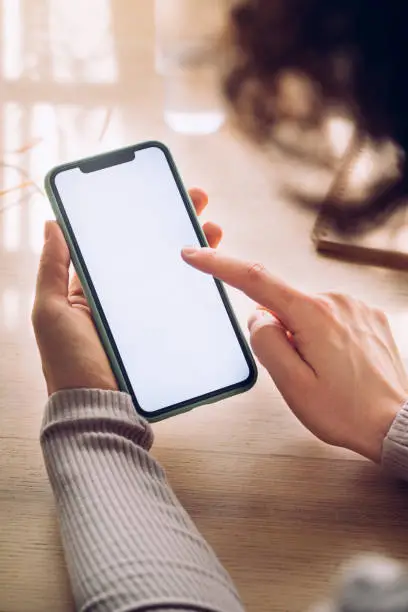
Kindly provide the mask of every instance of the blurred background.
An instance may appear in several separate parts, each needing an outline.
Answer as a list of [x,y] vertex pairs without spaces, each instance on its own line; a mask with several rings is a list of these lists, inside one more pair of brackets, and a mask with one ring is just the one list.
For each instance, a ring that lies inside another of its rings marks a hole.
[[[38,440],[45,390],[30,320],[44,221],[53,215],[43,191],[44,174],[56,164],[149,139],[162,140],[170,147],[187,186],[200,186],[208,192],[211,202],[205,215],[224,226],[224,248],[235,254],[264,262],[275,274],[306,291],[348,292],[387,311],[404,357],[408,359],[408,277],[402,265],[375,266],[361,265],[363,257],[342,253],[347,260],[322,257],[316,250],[316,221],[335,188],[344,197],[336,179],[365,185],[376,171],[375,155],[385,153],[391,178],[398,153],[392,143],[382,142],[380,147],[364,140],[344,107],[330,106],[318,121],[298,121],[315,102],[308,82],[298,70],[280,73],[279,90],[274,99],[285,119],[270,135],[270,121],[253,122],[265,116],[265,108],[256,109],[257,83],[252,77],[246,80],[242,100],[232,76],[243,61],[235,39],[231,11],[242,3],[229,0],[16,0],[0,1],[0,605],[1,612],[72,610],[72,603],[54,517],[53,502],[42,463]],[[326,592],[329,577],[341,561],[360,550],[383,552],[402,558],[405,525],[404,494],[379,480],[374,468],[338,449],[330,449],[312,439],[291,416],[270,381],[262,372],[258,386],[249,394],[156,425],[156,454],[166,467],[178,495],[231,572],[250,610],[301,611]],[[405,222],[393,223],[393,237],[369,238],[369,245],[395,251],[395,237]],[[232,292],[232,299],[243,327],[252,306],[247,299]],[[339,242],[363,241],[364,229],[351,237],[340,232]],[[382,232],[384,218],[374,225]]]

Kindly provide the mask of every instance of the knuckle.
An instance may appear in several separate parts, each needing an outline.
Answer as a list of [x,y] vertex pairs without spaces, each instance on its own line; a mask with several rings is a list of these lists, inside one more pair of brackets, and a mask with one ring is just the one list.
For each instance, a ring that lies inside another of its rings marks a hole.
[[266,270],[264,265],[260,263],[256,262],[249,265],[247,271],[248,277],[252,280],[250,281],[256,282],[260,280],[264,277]]
[[342,293],[332,292],[327,294],[326,294],[332,304],[344,309],[351,310],[355,304],[355,300],[351,297]]
[[[216,265],[219,258],[219,253],[217,249],[214,249],[210,247],[207,247],[202,250],[205,252],[206,256],[207,262],[210,267]],[[79,279],[77,283],[81,286]]]
[[338,302],[342,302],[346,300],[347,298],[348,297],[344,294],[336,292],[329,292],[323,295],[325,296],[322,296],[330,299],[330,300]]
[[317,311],[322,315],[327,316],[334,316],[335,312],[335,303],[328,294],[324,296],[319,296],[314,299],[314,306]]
[[364,301],[360,300],[355,300],[354,303],[357,308],[363,313],[367,314],[372,310]]
[[388,326],[389,323],[388,318],[384,312],[380,309],[376,308],[372,311],[375,318],[380,324],[384,326]]

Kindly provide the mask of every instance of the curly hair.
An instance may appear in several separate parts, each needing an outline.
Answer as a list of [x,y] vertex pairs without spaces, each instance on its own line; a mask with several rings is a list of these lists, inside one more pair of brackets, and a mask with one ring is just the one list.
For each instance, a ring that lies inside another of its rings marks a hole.
[[[406,77],[408,62],[408,4],[402,0],[245,0],[232,10],[232,29],[235,46],[234,63],[225,82],[225,93],[239,115],[257,137],[267,139],[273,138],[274,130],[285,117],[279,98],[283,74],[290,72],[303,76],[312,84],[314,97],[309,109],[299,114],[298,120],[304,124],[315,125],[322,121],[328,108],[346,109],[360,132],[369,136],[378,144],[390,139],[401,149],[401,178],[398,183],[398,192],[402,195],[408,194],[408,174],[405,159],[408,148],[408,83]],[[378,207],[383,208],[388,205],[384,194]],[[375,204],[366,207],[370,215],[375,211]],[[392,195],[395,200],[395,184]]]

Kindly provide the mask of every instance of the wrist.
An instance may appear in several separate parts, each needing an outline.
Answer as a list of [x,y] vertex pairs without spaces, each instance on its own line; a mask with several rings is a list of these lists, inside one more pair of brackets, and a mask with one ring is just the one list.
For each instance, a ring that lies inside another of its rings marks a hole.
[[384,441],[382,459],[382,468],[390,475],[396,478],[407,481],[408,477],[408,401],[405,401],[401,409],[393,423]]
[[376,412],[376,417],[367,429],[368,436],[364,436],[364,441],[359,453],[375,463],[380,464],[382,460],[384,442],[396,418],[403,407],[405,400],[400,399],[388,403]]
[[118,386],[110,367],[102,368],[94,364],[93,367],[73,368],[63,368],[53,367],[48,370],[43,368],[46,381],[48,394],[50,396],[60,391],[68,391],[72,389],[99,389],[105,391],[118,391]]

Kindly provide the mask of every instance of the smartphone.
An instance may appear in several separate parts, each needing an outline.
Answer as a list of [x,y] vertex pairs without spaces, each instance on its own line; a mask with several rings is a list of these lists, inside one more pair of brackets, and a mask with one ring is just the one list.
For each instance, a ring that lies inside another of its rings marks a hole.
[[160,142],[147,142],[56,167],[49,172],[45,181],[45,187],[55,214],[69,246],[72,259],[92,311],[96,327],[120,387],[131,395],[136,411],[151,422],[249,390],[256,383],[257,373],[255,362],[221,283],[189,267],[181,258],[182,246],[207,244],[193,207],[169,150]]

